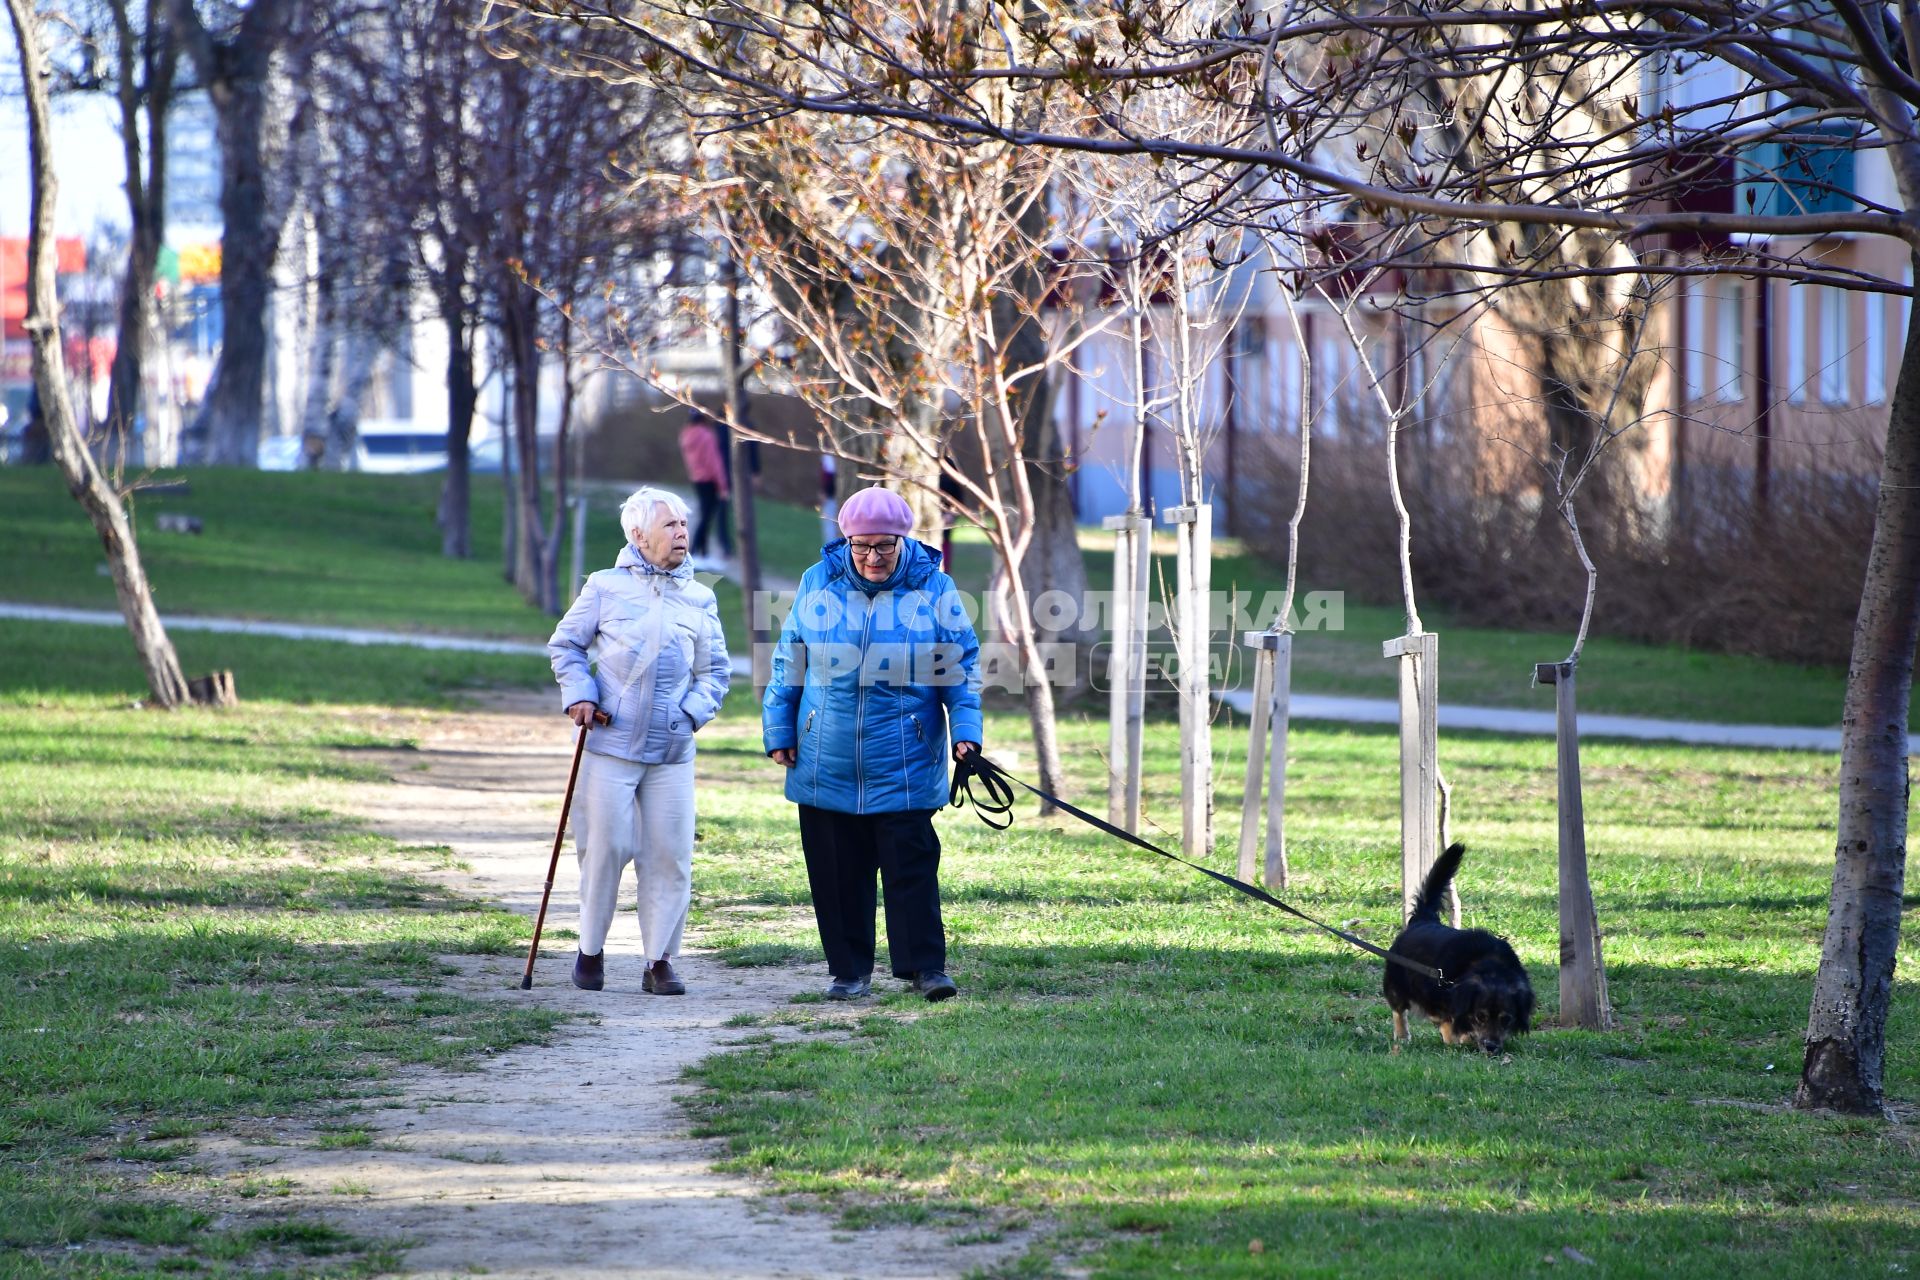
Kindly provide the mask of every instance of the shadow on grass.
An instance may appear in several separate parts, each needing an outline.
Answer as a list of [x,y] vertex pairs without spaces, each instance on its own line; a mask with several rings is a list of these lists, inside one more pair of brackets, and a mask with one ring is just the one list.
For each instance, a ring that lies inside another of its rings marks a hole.
[[[1500,1058],[1446,1046],[1423,1024],[1406,1050],[1393,1052],[1377,962],[1228,948],[962,947],[951,956],[961,998],[936,1008],[889,989],[868,1005],[858,1038],[748,1047],[699,1067],[701,1131],[726,1140],[733,1165],[796,1187],[896,1197],[901,1186],[935,1187],[961,1203],[1048,1214],[1097,1250],[1079,1263],[1099,1275],[1522,1275],[1592,1257],[1617,1275],[1836,1274],[1903,1260],[1915,1248],[1919,1183],[1906,1138],[1884,1124],[1788,1111],[1810,979],[1729,968],[1620,964],[1609,972],[1624,1023],[1607,1034],[1553,1029],[1553,972],[1535,971],[1544,1024]],[[1888,1061],[1912,1057],[1914,1034],[1903,1031]]]
[[286,811],[195,807],[156,813],[152,804],[134,807],[101,804],[84,814],[68,812],[0,812],[0,839],[70,840],[134,845],[162,841],[189,840],[209,850],[241,844],[257,846],[349,841],[365,832],[365,823],[313,809],[289,815]]

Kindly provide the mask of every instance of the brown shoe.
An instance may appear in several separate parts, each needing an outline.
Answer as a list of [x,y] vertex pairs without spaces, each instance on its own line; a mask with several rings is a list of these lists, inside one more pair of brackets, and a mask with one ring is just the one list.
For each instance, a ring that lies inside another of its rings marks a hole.
[[642,988],[644,992],[659,995],[676,995],[685,994],[686,986],[665,957],[648,966],[643,975]]
[[600,991],[604,986],[604,952],[593,955],[577,952],[572,977],[573,985],[583,990]]

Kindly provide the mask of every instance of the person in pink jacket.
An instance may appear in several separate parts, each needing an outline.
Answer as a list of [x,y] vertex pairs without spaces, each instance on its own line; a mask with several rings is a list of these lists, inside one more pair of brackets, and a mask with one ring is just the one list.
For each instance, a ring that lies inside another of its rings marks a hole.
[[729,494],[728,473],[717,424],[702,412],[694,410],[679,435],[679,445],[689,480],[693,486],[698,506],[698,516],[691,542],[693,554],[703,557],[707,554],[709,529],[717,530],[721,556],[730,558],[732,551],[727,504]]

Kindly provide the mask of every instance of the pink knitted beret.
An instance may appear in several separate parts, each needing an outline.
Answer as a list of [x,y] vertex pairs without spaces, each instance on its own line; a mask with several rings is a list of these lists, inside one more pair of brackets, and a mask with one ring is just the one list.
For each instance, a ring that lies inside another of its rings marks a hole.
[[843,535],[911,535],[914,527],[914,517],[912,509],[905,499],[884,487],[877,485],[852,494],[842,505],[838,517],[838,525]]

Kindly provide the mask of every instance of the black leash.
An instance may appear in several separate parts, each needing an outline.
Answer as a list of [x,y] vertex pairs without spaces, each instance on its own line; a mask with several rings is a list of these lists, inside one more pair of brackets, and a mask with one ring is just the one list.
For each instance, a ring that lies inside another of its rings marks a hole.
[[[1254,885],[1187,860],[1011,775],[976,749],[957,760],[950,789],[950,805],[959,809],[971,805],[984,823],[997,830],[1005,830],[1013,824],[1014,784],[1108,835],[1191,868],[1254,899],[1292,915],[1383,960],[1413,970],[1446,985],[1452,985],[1440,970],[1417,962],[1312,917]],[[985,790],[984,798],[974,792],[976,782]]]

